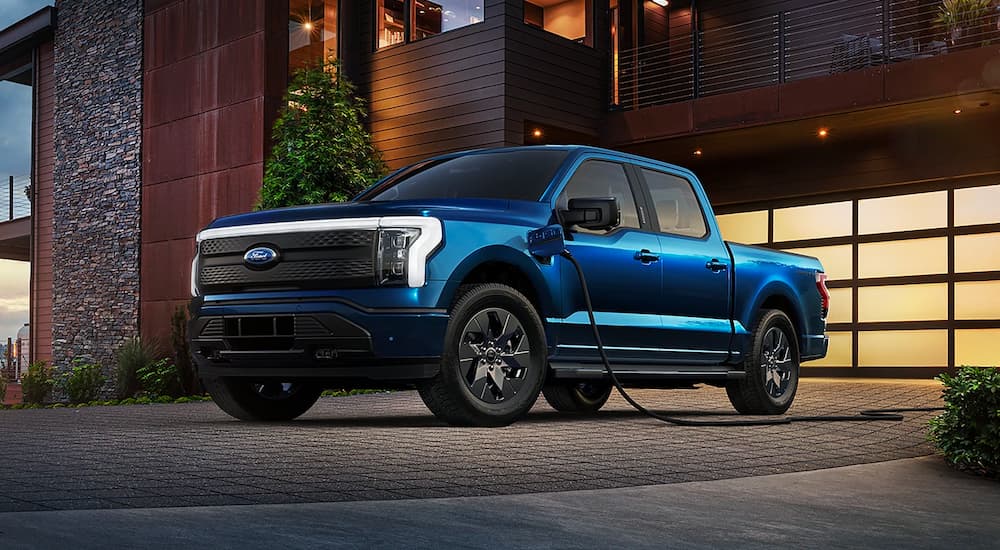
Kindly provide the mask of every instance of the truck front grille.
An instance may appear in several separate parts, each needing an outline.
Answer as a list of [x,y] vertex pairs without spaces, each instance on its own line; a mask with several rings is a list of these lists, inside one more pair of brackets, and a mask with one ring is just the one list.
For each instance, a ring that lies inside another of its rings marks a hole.
[[[310,232],[232,237],[206,240],[200,243],[199,254],[198,284],[203,294],[285,289],[332,289],[374,286],[374,251],[375,231],[355,230],[342,231]],[[247,250],[263,246],[278,251],[278,261],[265,269],[247,267],[242,258]]]

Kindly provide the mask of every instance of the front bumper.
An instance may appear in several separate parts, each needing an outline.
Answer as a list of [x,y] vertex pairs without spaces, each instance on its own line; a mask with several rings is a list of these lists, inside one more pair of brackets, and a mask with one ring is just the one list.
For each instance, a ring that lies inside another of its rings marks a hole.
[[431,308],[367,308],[343,298],[309,299],[232,299],[226,300],[195,298],[190,305],[191,319],[188,329],[190,349],[201,376],[325,378],[402,382],[430,378],[437,374],[448,316],[445,311]]

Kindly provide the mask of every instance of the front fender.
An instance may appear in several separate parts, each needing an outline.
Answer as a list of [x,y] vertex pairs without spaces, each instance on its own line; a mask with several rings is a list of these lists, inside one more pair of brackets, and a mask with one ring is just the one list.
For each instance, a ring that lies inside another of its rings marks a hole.
[[478,267],[486,263],[495,262],[505,263],[517,269],[527,277],[534,289],[542,311],[538,312],[543,319],[557,309],[553,298],[554,288],[558,283],[558,268],[554,265],[540,264],[525,251],[520,251],[506,245],[490,245],[476,250],[466,256],[452,272],[440,296],[439,308],[449,308],[462,281]]

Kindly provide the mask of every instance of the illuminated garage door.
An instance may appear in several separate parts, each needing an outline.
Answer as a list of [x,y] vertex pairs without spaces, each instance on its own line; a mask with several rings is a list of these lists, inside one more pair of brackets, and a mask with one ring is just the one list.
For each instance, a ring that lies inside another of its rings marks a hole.
[[914,368],[926,373],[960,365],[993,366],[1000,364],[1000,185],[995,180],[876,190],[878,195],[858,193],[754,208],[750,205],[720,209],[719,224],[725,239],[767,246],[818,257],[828,273],[832,304],[828,324],[830,350],[827,359],[806,363],[805,367],[833,367],[832,373],[848,368],[871,369],[871,373],[887,369]]

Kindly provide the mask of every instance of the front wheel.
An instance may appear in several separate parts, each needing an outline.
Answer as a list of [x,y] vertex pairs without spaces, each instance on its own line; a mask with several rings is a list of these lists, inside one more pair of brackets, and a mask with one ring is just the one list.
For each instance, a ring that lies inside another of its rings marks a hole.
[[288,421],[300,416],[313,406],[320,396],[323,389],[320,385],[302,382],[286,382],[274,380],[255,380],[231,377],[203,378],[204,386],[214,401],[223,411],[240,420],[255,421]]
[[796,392],[799,374],[799,357],[797,339],[793,325],[788,316],[780,310],[764,310],[752,336],[752,348],[744,360],[745,379],[730,382],[727,386],[727,393],[732,404],[737,411],[743,414],[772,415],[785,413],[791,405]]
[[530,301],[514,288],[498,284],[483,284],[461,289],[461,295],[452,308],[445,336],[440,371],[436,376],[418,387],[420,396],[429,409],[440,419],[452,425],[483,426],[501,426],[510,424],[527,413],[536,400],[545,377],[546,357],[546,341],[541,321]]

